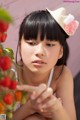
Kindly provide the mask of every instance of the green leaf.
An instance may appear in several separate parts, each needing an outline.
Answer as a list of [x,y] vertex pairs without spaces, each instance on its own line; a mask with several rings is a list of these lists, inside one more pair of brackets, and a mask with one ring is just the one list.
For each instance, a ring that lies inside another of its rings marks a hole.
[[0,48],[3,49],[3,46],[0,42]]
[[8,55],[13,61],[14,57],[14,53],[12,49],[10,48],[6,48],[3,50],[5,55]]
[[3,20],[10,23],[13,23],[13,20],[11,16],[5,9],[1,8],[0,9],[0,20]]

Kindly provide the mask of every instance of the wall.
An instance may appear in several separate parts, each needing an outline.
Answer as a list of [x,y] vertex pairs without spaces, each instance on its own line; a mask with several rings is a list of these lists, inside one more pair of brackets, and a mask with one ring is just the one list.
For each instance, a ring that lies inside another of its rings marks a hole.
[[[62,6],[66,8],[67,9],[69,13],[71,13],[75,15],[76,19],[80,21],[80,0],[56,0],[56,2],[53,0],[0,0],[0,6],[1,6],[8,10],[9,12],[12,16],[14,20],[14,24],[12,25],[10,25],[10,27],[8,31],[8,37],[5,43],[5,47],[10,47],[14,50],[14,54],[16,52],[16,48],[18,39],[18,34],[19,26],[25,15],[34,10],[40,9],[44,9],[48,8],[52,10]],[[80,26],[79,28],[74,36],[68,39],[68,43],[70,48],[70,56],[68,60],[68,65],[72,72],[72,73],[74,77],[78,72],[79,70],[80,72],[80,51],[79,53],[80,45]]]

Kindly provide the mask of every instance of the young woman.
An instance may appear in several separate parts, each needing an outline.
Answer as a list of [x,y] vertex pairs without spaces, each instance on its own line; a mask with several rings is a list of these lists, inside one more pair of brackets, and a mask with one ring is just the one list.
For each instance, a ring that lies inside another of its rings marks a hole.
[[16,63],[22,67],[18,69],[19,80],[20,78],[22,85],[18,85],[16,89],[21,90],[31,93],[30,94],[28,101],[14,112],[13,120],[76,120],[76,116],[74,103],[73,88],[73,78],[69,69],[67,68],[66,63],[68,57],[69,51],[66,39],[70,36],[73,35],[76,30],[78,26],[78,22],[73,19],[75,18],[71,15],[66,15],[66,11],[65,8],[60,8],[54,11],[46,10],[36,11],[29,14],[23,21],[20,27],[19,36],[19,40],[18,45],[19,51],[21,58],[22,59]]

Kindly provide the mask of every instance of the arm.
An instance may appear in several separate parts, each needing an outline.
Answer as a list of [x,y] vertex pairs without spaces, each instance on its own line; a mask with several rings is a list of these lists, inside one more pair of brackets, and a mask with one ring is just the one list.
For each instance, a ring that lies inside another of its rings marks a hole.
[[31,115],[35,113],[35,112],[31,107],[31,105],[29,101],[27,102],[23,105],[17,110],[13,113],[13,119],[11,120],[22,120]]
[[[62,99],[62,105],[64,106],[60,109],[60,111],[58,111],[58,116],[57,117],[59,116],[60,118],[62,118],[61,120],[64,120],[63,118],[66,117],[67,119],[65,119],[65,120],[68,120],[68,118],[66,116],[68,116],[69,117],[69,120],[76,120],[76,114],[75,114],[75,106],[74,106],[74,94],[73,94],[73,79],[70,70],[67,67],[65,67],[61,76],[60,79],[58,80],[59,82],[58,82],[58,87],[57,87],[57,96],[60,97]],[[55,113],[55,117],[57,113]],[[60,116],[63,116],[63,117]],[[59,118],[57,119],[58,120]]]
[[47,119],[36,113],[24,119],[25,120],[47,120]]

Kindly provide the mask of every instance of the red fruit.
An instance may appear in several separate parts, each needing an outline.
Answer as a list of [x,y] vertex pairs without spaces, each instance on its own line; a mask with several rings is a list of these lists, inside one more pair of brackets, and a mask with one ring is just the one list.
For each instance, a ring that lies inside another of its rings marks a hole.
[[4,21],[0,21],[0,31],[2,32],[6,32],[7,31],[9,27],[9,23],[8,23]]
[[0,56],[0,68],[4,71],[8,70],[11,66],[11,61],[10,57],[6,56],[2,56],[1,58]]
[[0,42],[2,38],[2,32],[0,32]]
[[9,87],[11,89],[16,89],[17,83],[17,81],[15,80],[13,81],[11,81],[11,83]]
[[7,94],[3,97],[3,101],[7,104],[9,105],[13,103],[13,96],[9,93]]
[[7,34],[5,33],[1,33],[0,31],[0,42],[5,42],[6,38],[7,38]]
[[10,77],[6,76],[1,82],[1,85],[5,87],[9,87],[11,83],[11,81]]

